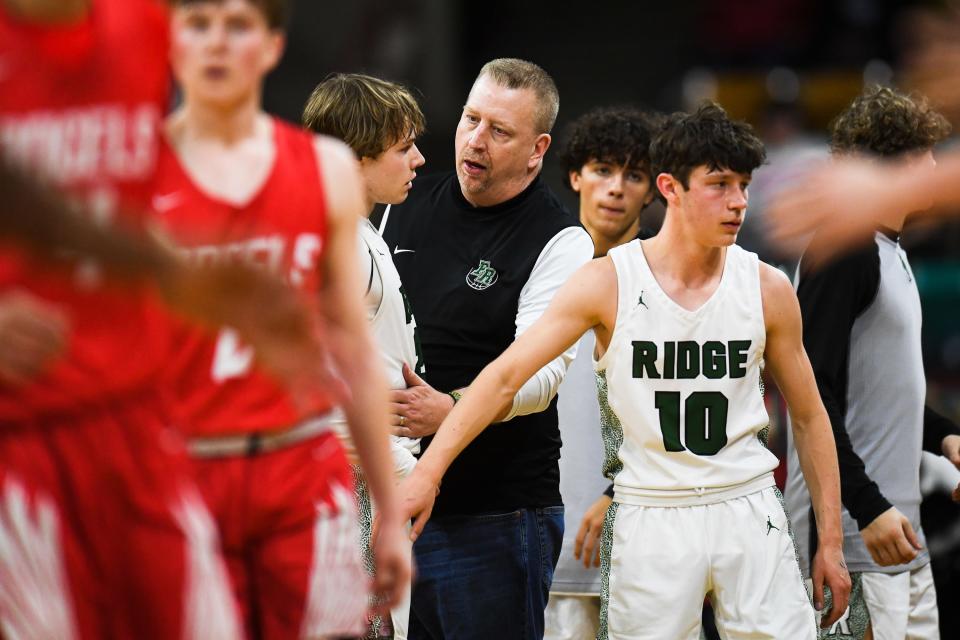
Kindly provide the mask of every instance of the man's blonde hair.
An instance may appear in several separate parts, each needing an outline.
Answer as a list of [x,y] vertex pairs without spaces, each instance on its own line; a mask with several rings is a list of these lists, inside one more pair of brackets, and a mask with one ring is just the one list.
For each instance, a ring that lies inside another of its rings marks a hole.
[[559,108],[559,94],[554,80],[543,68],[531,62],[514,58],[497,58],[485,64],[478,75],[477,80],[484,76],[488,76],[500,85],[512,89],[529,89],[533,91],[538,102],[534,125],[537,133],[550,133],[555,123]]
[[302,119],[304,126],[315,132],[335,137],[345,142],[354,152],[358,158],[375,158],[396,143],[411,136],[415,138],[422,134],[425,128],[425,119],[417,101],[409,90],[399,84],[361,74],[338,74],[329,75],[314,90],[307,102]]

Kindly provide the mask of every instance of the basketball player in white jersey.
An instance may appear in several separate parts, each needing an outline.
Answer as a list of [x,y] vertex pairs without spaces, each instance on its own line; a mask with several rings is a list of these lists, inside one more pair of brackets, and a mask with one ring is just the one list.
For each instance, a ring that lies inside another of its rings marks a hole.
[[[320,83],[309,98],[303,114],[304,124],[313,131],[341,139],[351,147],[358,159],[364,184],[368,218],[378,204],[398,204],[406,200],[417,170],[426,161],[414,142],[425,128],[424,116],[414,96],[404,86],[361,74],[333,74]],[[359,223],[360,272],[366,287],[367,314],[385,365],[390,389],[407,388],[411,371],[419,376],[425,372],[414,318],[388,247],[367,217]],[[409,587],[404,600],[391,611],[392,631],[377,618],[372,621],[366,638],[388,637],[405,640],[409,614]],[[421,440],[391,435],[391,450],[398,479],[406,477],[413,469]],[[369,571],[373,569],[373,559],[369,552],[372,521],[370,496],[356,466],[358,483],[358,497],[364,548]],[[345,423],[341,432],[347,435]]]
[[414,531],[424,524],[447,465],[490,421],[530,375],[592,328],[596,337],[596,364],[608,472],[615,486],[614,503],[608,511],[602,540],[603,606],[599,638],[683,640],[698,638],[703,598],[711,597],[720,634],[729,639],[816,639],[815,613],[806,595],[784,511],[771,474],[778,461],[762,442],[768,421],[762,398],[761,365],[768,366],[789,404],[802,467],[811,491],[821,545],[813,562],[815,608],[823,609],[825,584],[833,593],[834,605],[822,622],[830,625],[846,607],[851,582],[842,555],[838,467],[831,430],[802,344],[799,306],[788,278],[734,244],[744,216],[751,173],[764,159],[764,148],[747,124],[731,121],[720,107],[708,102],[692,114],[673,114],[656,135],[650,151],[657,188],[667,207],[663,228],[654,239],[629,241],[583,267],[565,284],[543,317],[480,375],[441,426],[436,437],[401,490],[406,514],[419,514]]

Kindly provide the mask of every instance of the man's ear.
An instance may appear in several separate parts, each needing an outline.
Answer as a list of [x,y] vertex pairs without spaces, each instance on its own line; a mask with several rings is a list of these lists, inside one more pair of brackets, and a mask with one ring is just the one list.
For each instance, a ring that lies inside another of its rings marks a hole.
[[575,170],[571,170],[568,175],[569,182],[571,187],[573,191],[579,193],[580,191],[580,184],[582,177],[580,171]]
[[541,162],[552,141],[550,134],[542,133],[537,136],[533,147],[533,151],[528,161],[528,168],[532,170],[536,168]]

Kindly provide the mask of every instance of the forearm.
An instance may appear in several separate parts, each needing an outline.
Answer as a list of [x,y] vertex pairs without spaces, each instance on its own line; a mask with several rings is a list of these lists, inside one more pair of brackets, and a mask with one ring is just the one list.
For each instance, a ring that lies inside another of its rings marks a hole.
[[544,411],[549,407],[551,402],[556,395],[570,362],[575,354],[575,345],[572,357],[568,352],[550,362],[525,382],[513,397],[512,402],[498,418],[499,421],[507,421],[517,416],[527,415]]
[[56,190],[29,177],[6,161],[0,160],[0,193],[4,194],[0,207],[0,236],[12,239],[32,253],[49,260],[48,264],[60,264],[65,268],[72,268],[73,263],[61,259],[65,252],[96,259],[99,266],[112,275],[135,280],[140,278],[161,276],[176,269],[178,265],[173,255],[146,234],[129,232],[117,227],[105,228],[76,212]]
[[522,381],[506,373],[502,366],[491,370],[492,365],[488,365],[466,391],[462,398],[443,421],[429,446],[417,465],[417,469],[438,484],[452,462],[485,428],[505,415]]
[[843,536],[840,513],[840,481],[835,443],[826,412],[806,419],[793,418],[794,438],[802,471],[810,494],[816,519],[818,538],[822,545],[841,545]]

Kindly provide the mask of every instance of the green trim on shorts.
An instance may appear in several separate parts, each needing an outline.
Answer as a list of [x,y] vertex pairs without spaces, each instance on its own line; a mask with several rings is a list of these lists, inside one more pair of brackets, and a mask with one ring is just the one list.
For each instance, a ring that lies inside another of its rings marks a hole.
[[614,501],[607,510],[602,528],[600,540],[601,574],[601,604],[599,624],[596,640],[608,640],[608,623],[609,583],[611,564],[613,537],[613,529],[616,516],[620,504]]
[[602,467],[602,474],[613,482],[616,476],[623,468],[623,464],[618,455],[624,439],[623,429],[619,418],[611,408],[608,399],[608,385],[605,371],[596,371],[595,376],[598,402],[600,410],[600,419],[601,435],[604,447],[604,459]]
[[[355,465],[351,465],[355,486],[355,496],[357,507],[361,551],[364,567],[369,577],[373,578],[375,570],[375,564],[371,546],[372,527],[373,519],[371,496],[360,467]],[[392,632],[389,633],[382,629],[383,621],[380,616],[374,616],[369,621],[366,632],[362,639],[367,640],[382,640],[386,638],[393,638]],[[373,603],[373,595],[370,602]]]
[[[869,611],[863,594],[861,573],[851,573],[851,588],[848,609],[844,616],[829,628],[818,630],[818,638],[822,640],[863,640],[870,625]],[[832,606],[832,596],[828,587],[824,587],[825,612]]]

